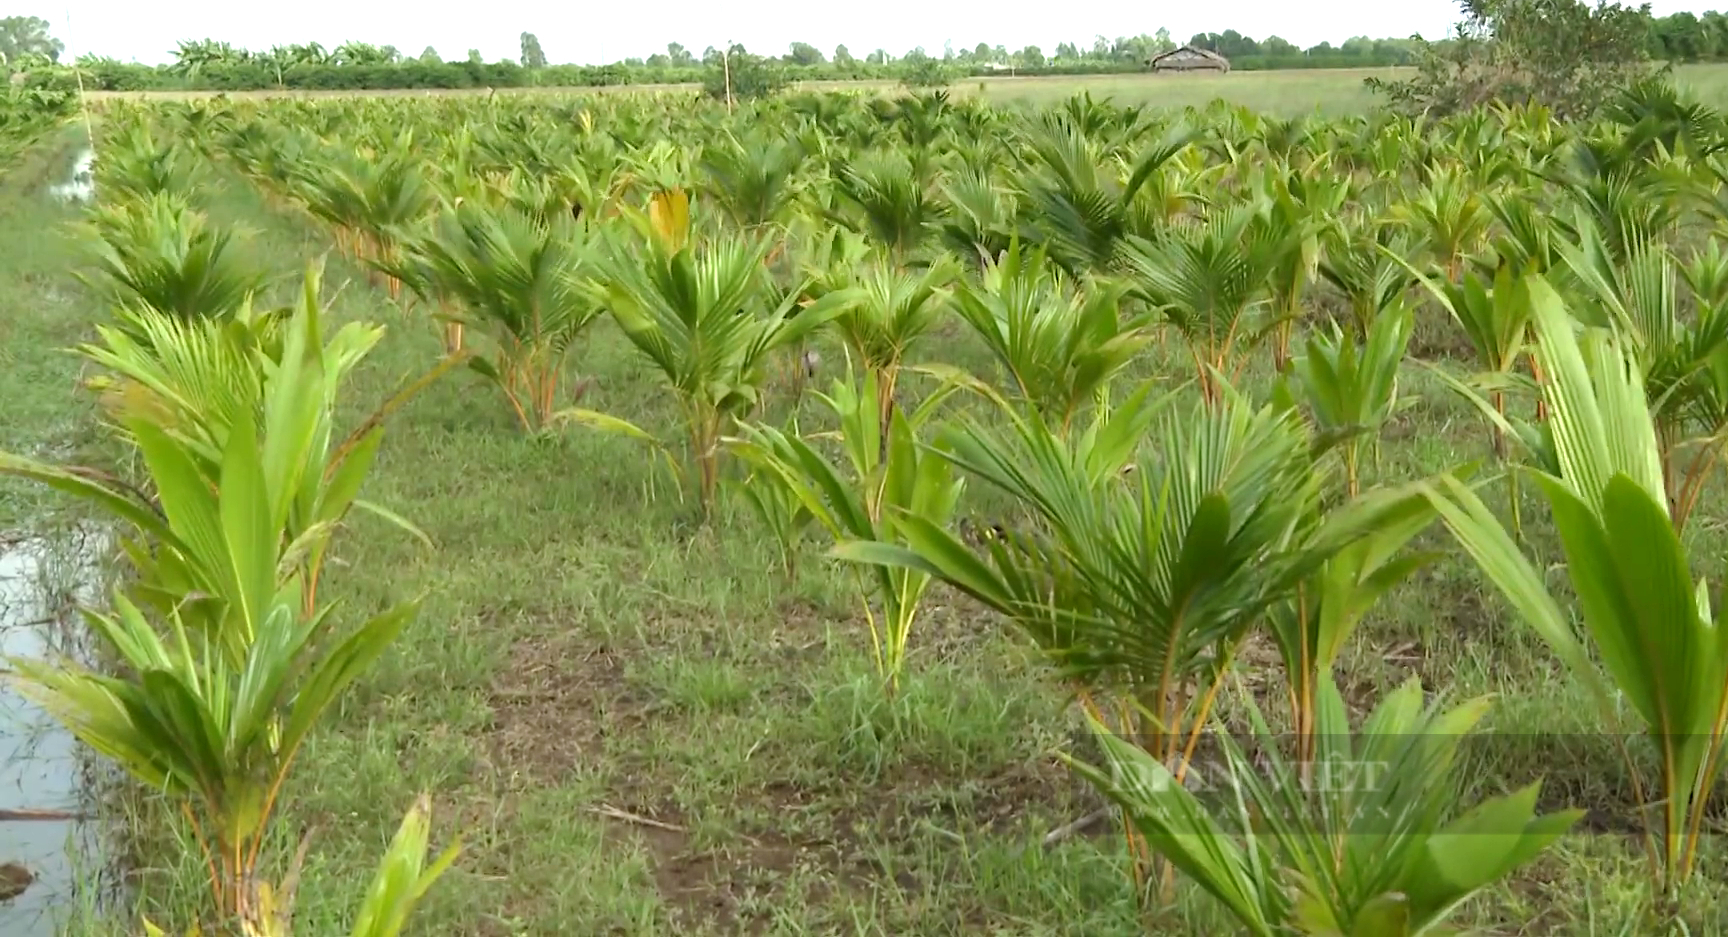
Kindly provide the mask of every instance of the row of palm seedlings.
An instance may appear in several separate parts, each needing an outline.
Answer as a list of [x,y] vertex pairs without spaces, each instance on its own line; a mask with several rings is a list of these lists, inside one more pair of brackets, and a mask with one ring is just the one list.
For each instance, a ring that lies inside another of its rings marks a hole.
[[[1514,873],[1575,825],[1580,811],[1540,812],[1537,783],[1473,804],[1460,803],[1461,743],[1489,709],[1485,698],[1444,706],[1410,683],[1354,719],[1336,684],[1336,663],[1378,601],[1437,557],[1409,546],[1438,520],[1599,703],[1603,731],[1626,735],[1625,765],[1643,813],[1655,913],[1683,913],[1719,776],[1728,703],[1728,653],[1683,534],[1720,471],[1728,368],[1725,129],[1719,116],[1654,85],[1629,92],[1602,121],[1564,125],[1538,107],[1487,107],[1444,120],[1278,120],[1223,106],[1172,114],[1078,98],[1048,110],[999,109],[931,94],[896,100],[812,94],[730,111],[661,98],[216,103],[113,111],[97,191],[134,194],[92,220],[103,250],[97,281],[174,326],[247,348],[254,371],[153,334],[140,313],[124,313],[98,349],[126,437],[145,448],[168,430],[196,439],[212,490],[234,490],[220,461],[273,440],[236,416],[312,344],[311,312],[263,314],[228,233],[149,180],[209,174],[250,179],[281,210],[306,213],[405,310],[444,336],[442,369],[465,363],[526,433],[609,431],[634,438],[709,522],[731,487],[772,534],[789,574],[813,547],[853,576],[884,694],[898,692],[931,586],[941,582],[991,609],[1046,657],[1100,737],[1100,760],[1074,767],[1120,808],[1130,869],[1148,906],[1166,900],[1178,872],[1212,896],[1248,934],[1400,935],[1433,932],[1474,893]],[[1379,434],[1401,411],[1400,377],[1421,366],[1483,414],[1483,464],[1430,478],[1392,478],[1378,468]],[[326,469],[285,470],[299,486],[318,476],[340,507],[289,497],[278,544],[268,590],[297,592],[294,622],[324,622],[315,579],[325,538],[337,528],[379,443],[371,420]],[[675,431],[582,407],[582,339],[611,322],[665,389]],[[1557,594],[1526,551],[1521,485],[1535,486],[1564,551],[1571,589]],[[140,582],[183,528],[155,526],[113,487],[34,465],[28,471],[138,513]],[[1258,638],[1277,647],[1283,700],[1245,689],[1243,651]],[[243,482],[210,524],[258,511],[287,489]],[[192,634],[171,611],[136,619],[137,634]],[[1220,743],[1227,795],[1192,784]],[[150,597],[193,594],[188,559]],[[1374,765],[1373,781],[1315,777],[1332,764]],[[1484,499],[1501,478],[1513,496],[1503,519]],[[993,506],[987,530],[966,522],[977,498]],[[835,374],[828,391],[802,397],[813,374]],[[250,900],[233,888],[217,891],[218,911]],[[986,351],[982,364],[953,353],[960,342]],[[238,654],[247,639],[223,631],[223,653]],[[213,858],[213,883],[236,878]]]
[[[139,125],[121,125],[97,158],[99,200],[85,223],[91,251],[85,277],[109,310],[90,341],[72,350],[93,366],[105,430],[126,452],[124,472],[50,465],[21,455],[0,452],[0,473],[33,480],[84,502],[113,525],[124,575],[104,605],[82,610],[98,651],[96,668],[74,660],[8,659],[8,679],[97,753],[129,775],[185,843],[193,843],[208,879],[207,915],[186,932],[288,937],[294,932],[295,890],[311,841],[285,842],[281,816],[297,756],[324,716],[384,653],[418,611],[416,600],[363,616],[321,597],[318,587],[350,511],[370,509],[395,518],[358,497],[384,437],[382,419],[418,387],[380,404],[373,417],[346,431],[335,424],[336,404],[350,395],[345,381],[382,338],[383,328],[357,322],[328,327],[319,269],[309,268],[294,299],[279,308],[264,308],[262,273],[237,254],[234,232],[211,222],[189,199],[201,166]],[[353,937],[396,937],[422,895],[457,857],[455,844],[428,862],[431,798],[423,795],[407,811],[352,922]],[[146,917],[144,933],[164,933]]]

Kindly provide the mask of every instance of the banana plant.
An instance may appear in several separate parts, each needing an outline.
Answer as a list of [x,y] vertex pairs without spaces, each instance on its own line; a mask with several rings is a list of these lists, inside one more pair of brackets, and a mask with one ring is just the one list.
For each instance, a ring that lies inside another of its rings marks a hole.
[[572,344],[603,310],[587,286],[587,269],[595,252],[585,225],[570,218],[541,219],[514,209],[463,203],[447,214],[433,234],[407,240],[404,246],[405,261],[399,269],[405,281],[449,299],[466,323],[488,334],[491,350],[469,356],[469,366],[502,390],[524,432],[538,432],[548,427],[562,407],[560,389]]
[[1344,461],[1347,494],[1354,498],[1360,491],[1360,463],[1364,446],[1378,447],[1378,433],[1398,406],[1397,379],[1412,330],[1413,316],[1408,308],[1400,304],[1376,317],[1364,343],[1334,323],[1330,332],[1316,332],[1307,339],[1305,354],[1293,359],[1288,382],[1308,409],[1325,443],[1339,446]]
[[1696,870],[1710,804],[1722,772],[1728,729],[1728,633],[1715,622],[1706,582],[1693,579],[1689,555],[1672,523],[1655,424],[1635,351],[1621,335],[1588,327],[1581,336],[1558,293],[1541,277],[1532,275],[1516,284],[1526,295],[1544,371],[1554,463],[1547,471],[1531,470],[1552,511],[1588,644],[1580,640],[1569,612],[1475,493],[1462,483],[1444,479],[1430,488],[1430,497],[1454,536],[1516,610],[1592,694],[1608,732],[1630,719],[1642,724],[1659,766],[1653,785],[1645,775],[1645,760],[1623,747],[1626,766],[1649,818],[1643,833],[1655,894],[1666,901],[1676,900]]
[[[939,526],[952,519],[964,482],[954,477],[947,460],[921,447],[915,435],[948,394],[933,393],[913,412],[901,415],[896,405],[885,423],[876,408],[880,395],[876,373],[867,371],[862,381],[836,381],[830,394],[817,396],[838,416],[845,463],[837,468],[803,438],[771,427],[743,425],[740,437],[729,441],[733,449],[756,469],[775,473],[806,511],[838,542],[897,543],[901,519],[910,515]],[[861,597],[878,671],[890,695],[897,690],[907,659],[911,635],[932,577],[926,572],[905,567],[857,566]],[[879,620],[873,602],[882,608]]]
[[1001,257],[987,262],[980,278],[962,280],[957,291],[957,312],[1007,373],[1010,396],[1065,432],[1088,406],[1108,398],[1110,384],[1151,340],[1152,312],[1124,317],[1120,305],[1130,286],[1123,280],[1096,279],[1080,290],[1046,260],[1044,248],[1028,250],[1016,239]]
[[[1146,843],[1219,903],[1245,933],[1265,937],[1403,937],[1447,933],[1443,922],[1469,897],[1527,864],[1574,826],[1584,811],[1537,814],[1539,782],[1458,813],[1459,747],[1489,709],[1486,698],[1469,701],[1448,710],[1423,703],[1422,687],[1414,680],[1391,692],[1353,733],[1337,686],[1329,677],[1321,685],[1316,753],[1312,760],[1290,759],[1251,699],[1246,700],[1257,750],[1252,757],[1229,734],[1219,733],[1223,755],[1210,778],[1186,779],[1135,742],[1093,719],[1103,761],[1097,766],[1069,761],[1091,784],[1120,806]],[[1190,791],[1196,780],[1220,793],[1210,797]]]
[[179,193],[160,193],[95,208],[84,230],[90,238],[96,273],[78,276],[116,305],[139,304],[182,317],[213,317],[231,313],[264,287],[266,278],[237,252],[233,231],[214,226],[204,214],[193,209]]

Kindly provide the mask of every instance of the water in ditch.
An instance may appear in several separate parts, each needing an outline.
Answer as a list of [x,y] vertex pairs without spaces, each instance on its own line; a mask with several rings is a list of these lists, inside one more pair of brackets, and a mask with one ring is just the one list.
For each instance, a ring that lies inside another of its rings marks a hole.
[[93,172],[94,152],[87,148],[81,151],[75,160],[69,176],[65,182],[56,184],[51,187],[51,193],[57,198],[63,201],[90,202],[94,196]]
[[[66,924],[110,907],[120,893],[92,815],[97,778],[107,777],[73,736],[17,692],[4,677],[6,658],[52,659],[62,656],[88,661],[88,643],[75,607],[99,598],[104,558],[112,546],[97,530],[44,528],[37,533],[0,529],[0,937],[55,937]],[[63,183],[51,186],[49,194],[57,200],[84,203],[93,200],[93,153],[87,147],[76,154]]]
[[[90,812],[88,761],[72,736],[10,686],[0,683],[0,895],[18,892],[0,904],[0,933],[9,937],[51,937],[93,891],[100,869],[94,824],[84,818]],[[75,542],[0,535],[0,656],[44,659],[81,653],[74,603],[88,598],[85,572],[93,568],[86,548]]]

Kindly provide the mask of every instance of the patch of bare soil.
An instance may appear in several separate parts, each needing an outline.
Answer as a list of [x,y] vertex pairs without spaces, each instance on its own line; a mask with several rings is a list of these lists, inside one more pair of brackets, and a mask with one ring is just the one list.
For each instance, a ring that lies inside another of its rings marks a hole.
[[784,891],[784,884],[800,865],[820,864],[819,852],[779,838],[748,837],[720,848],[698,849],[689,830],[681,825],[644,816],[609,816],[608,834],[631,839],[644,849],[650,858],[657,890],[672,914],[679,933],[712,932],[731,934],[756,934],[765,930],[769,921],[750,913],[749,906]]
[[[1055,759],[1039,759],[982,777],[962,777],[943,765],[905,764],[861,793],[855,788],[773,783],[742,795],[728,814],[761,818],[718,838],[694,832],[702,818],[682,815],[672,778],[657,777],[652,765],[609,765],[613,788],[589,810],[620,845],[632,844],[650,858],[655,884],[680,933],[755,934],[769,930],[773,918],[765,909],[794,901],[820,906],[839,894],[866,895],[879,887],[918,891],[935,885],[902,870],[891,876],[874,856],[882,849],[914,855],[926,848],[932,832],[956,838],[1023,828],[1044,832],[1090,810],[1085,787]],[[627,667],[644,649],[609,646],[591,635],[531,628],[517,638],[489,693],[494,718],[486,744],[491,766],[501,780],[504,813],[518,791],[559,780],[620,747],[615,740],[641,730],[648,718],[676,718],[626,677]],[[801,598],[784,600],[773,653],[781,666],[798,666],[821,656],[831,612]],[[979,628],[964,602],[942,607],[940,642],[950,653],[976,638]],[[783,823],[794,816],[811,822]]]
[[506,776],[524,781],[564,778],[584,761],[597,757],[609,733],[624,732],[644,718],[652,704],[631,688],[624,675],[624,657],[618,650],[569,635],[528,635],[514,643],[508,665],[502,669],[489,694],[495,720],[488,740],[494,766]]
[[671,911],[680,931],[748,935],[766,932],[773,921],[762,909],[790,900],[818,906],[838,893],[861,895],[883,886],[914,893],[933,886],[919,872],[902,867],[891,876],[875,857],[880,847],[926,837],[930,830],[956,838],[956,848],[977,831],[1000,833],[1035,822],[1040,833],[1060,811],[1070,811],[1071,778],[1063,767],[1041,762],[1012,768],[975,781],[959,796],[936,770],[909,770],[874,787],[869,797],[834,803],[794,785],[772,784],[755,800],[762,816],[775,817],[822,808],[828,816],[822,832],[795,838],[771,829],[752,828],[711,849],[698,847],[688,825],[671,808],[636,814],[609,814],[608,829],[637,843],[651,857],[657,889]]

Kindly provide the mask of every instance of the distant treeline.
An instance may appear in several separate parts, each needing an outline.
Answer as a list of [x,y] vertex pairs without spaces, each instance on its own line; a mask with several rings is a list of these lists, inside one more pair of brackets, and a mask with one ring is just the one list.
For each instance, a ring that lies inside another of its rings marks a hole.
[[[173,64],[149,65],[89,55],[80,57],[75,67],[39,60],[22,66],[23,82],[32,87],[75,88],[81,79],[86,90],[123,91],[178,90],[384,90],[598,86],[701,83],[723,66],[723,53],[711,47],[699,56],[674,42],[662,53],[600,65],[549,64],[534,34],[523,33],[521,59],[487,62],[474,50],[463,60],[444,61],[432,48],[410,58],[392,47],[350,42],[327,51],[316,44],[281,46],[259,53],[211,40],[182,42]],[[859,58],[842,45],[827,54],[808,43],[793,43],[783,56],[757,56],[734,44],[727,54],[776,68],[784,81],[899,81],[916,74],[924,81],[933,65],[950,80],[1003,75],[1074,75],[1134,73],[1146,70],[1151,57],[1179,46],[1164,29],[1156,33],[1110,39],[1100,36],[1089,47],[1063,42],[1049,55],[1035,45],[1015,51],[982,43],[970,48],[949,48],[936,55],[919,48],[897,58],[880,49]],[[1261,40],[1230,30],[1193,35],[1185,44],[1225,55],[1234,71],[1382,67],[1413,64],[1423,46],[1418,40],[1354,37],[1337,46],[1325,42],[1304,50],[1276,36]],[[1712,13],[1679,13],[1651,19],[1649,53],[1656,59],[1679,62],[1728,60],[1728,14]]]
[[[86,90],[127,91],[172,90],[360,90],[498,88],[700,83],[724,66],[722,52],[711,47],[699,56],[674,42],[663,53],[601,65],[546,64],[537,36],[524,33],[521,59],[487,62],[475,51],[463,60],[444,61],[432,48],[412,58],[391,47],[349,42],[328,51],[315,44],[283,46],[259,53],[211,40],[182,42],[172,64],[150,65],[85,55],[72,67],[43,60],[23,69],[25,83],[39,87],[75,87],[81,79]],[[919,48],[897,58],[880,49],[859,58],[842,45],[829,54],[805,43],[793,43],[782,56],[757,56],[734,44],[727,54],[774,67],[785,81],[902,80],[913,74],[927,76],[933,63],[951,80],[990,76],[1111,74],[1144,71],[1151,57],[1179,46],[1162,29],[1156,34],[1096,40],[1089,48],[1065,42],[1048,55],[1036,45],[1013,51],[981,43],[969,49],[945,49],[939,57]],[[1326,43],[1304,50],[1275,37],[1260,41],[1227,31],[1195,35],[1188,44],[1224,54],[1238,70],[1366,67],[1405,64],[1413,59],[1414,42],[1356,37],[1336,47]]]
[[1720,12],[1707,12],[1701,15],[1685,12],[1652,19],[1649,51],[1653,58],[1677,62],[1728,61],[1728,14]]
[[[118,62],[91,63],[80,67],[80,76],[68,67],[36,68],[26,73],[25,83],[32,87],[75,88],[81,76],[85,89],[112,91],[192,90],[228,91],[277,89],[304,90],[356,90],[563,87],[700,83],[713,70],[707,66],[652,66],[623,62],[596,66],[562,65],[528,68],[514,62],[407,62],[359,65],[303,64],[280,70],[251,63],[213,64],[190,74],[175,72],[171,67]],[[955,79],[1010,75],[1073,75],[1129,73],[1147,70],[1143,63],[1056,60],[1030,67],[955,64],[950,73]],[[1362,56],[1333,55],[1253,56],[1230,59],[1233,70],[1349,68],[1408,64],[1408,55]],[[900,61],[879,65],[783,66],[784,77],[789,81],[899,81],[908,71]]]

